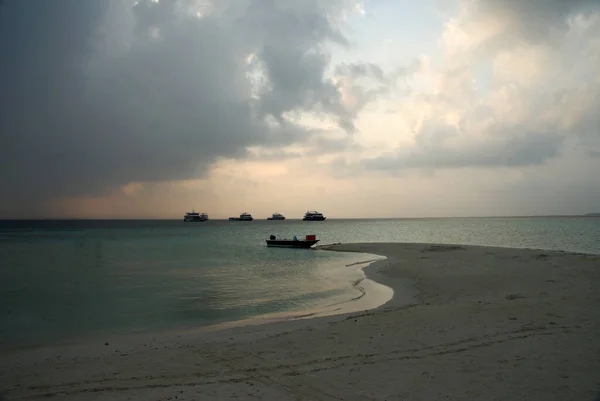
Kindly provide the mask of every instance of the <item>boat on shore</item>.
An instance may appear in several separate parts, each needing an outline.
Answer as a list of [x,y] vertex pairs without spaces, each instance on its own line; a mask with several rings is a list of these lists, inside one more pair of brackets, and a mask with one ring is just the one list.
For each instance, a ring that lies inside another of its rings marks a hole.
[[275,235],[271,235],[266,241],[268,247],[278,247],[299,248],[306,249],[310,248],[314,245],[319,242],[315,235],[306,235],[304,239],[297,239],[295,235],[293,239],[288,239],[284,238],[279,240]]
[[186,212],[184,216],[184,222],[203,222],[209,220],[208,215],[207,213],[200,213],[193,211],[191,212]]
[[239,215],[241,216],[238,217],[229,217],[229,221],[253,221],[253,219],[252,215],[246,212]]
[[285,216],[279,213],[274,213],[272,216],[267,218],[267,220],[285,220]]
[[315,211],[307,211],[304,216],[302,220],[305,221],[323,221],[327,218],[325,217],[324,217],[322,213]]

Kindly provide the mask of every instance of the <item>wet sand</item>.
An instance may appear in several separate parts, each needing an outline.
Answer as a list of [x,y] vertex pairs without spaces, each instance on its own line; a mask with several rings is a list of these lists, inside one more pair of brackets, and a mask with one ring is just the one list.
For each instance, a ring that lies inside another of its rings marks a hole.
[[600,262],[600,256],[533,250],[420,244],[370,244],[323,245],[321,249],[369,253],[388,257],[367,267],[366,273],[369,278],[394,289],[393,299],[381,307],[364,312],[210,331],[192,331],[113,338],[106,342],[58,346],[3,352],[0,364],[0,389],[6,400],[44,399],[67,400],[218,400],[242,399],[289,400],[595,400],[600,393]]

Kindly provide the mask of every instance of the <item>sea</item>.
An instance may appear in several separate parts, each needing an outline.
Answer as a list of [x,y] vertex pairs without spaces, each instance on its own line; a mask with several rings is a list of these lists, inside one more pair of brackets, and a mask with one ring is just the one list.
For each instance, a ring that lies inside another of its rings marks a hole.
[[[180,220],[0,220],[0,347],[16,347],[73,341],[113,334],[127,334],[203,327],[275,316],[293,318],[340,305],[352,305],[365,295],[365,276],[361,269],[370,262],[382,258],[377,255],[266,247],[265,239],[272,234],[282,238],[315,234],[322,244],[358,242],[405,242],[477,245],[571,251],[585,253],[600,254],[600,217],[501,217],[491,218],[368,219],[329,219],[323,222],[304,222],[299,220],[236,222],[217,220],[187,224]],[[368,291],[379,291],[388,287],[371,283]]]

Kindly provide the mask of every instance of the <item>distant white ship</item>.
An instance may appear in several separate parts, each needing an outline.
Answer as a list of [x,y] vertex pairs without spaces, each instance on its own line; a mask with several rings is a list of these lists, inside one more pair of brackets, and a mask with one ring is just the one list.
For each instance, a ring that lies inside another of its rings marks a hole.
[[204,213],[200,213],[194,211],[185,213],[184,218],[184,222],[201,222],[209,220],[208,215],[209,214]]
[[229,221],[252,221],[253,219],[252,215],[246,212],[244,213],[243,213],[238,217],[231,217],[230,216]]
[[323,221],[327,218],[325,217],[324,217],[322,213],[315,211],[307,211],[304,216],[303,221]]
[[285,220],[285,216],[279,213],[274,213],[272,216],[267,218],[267,220]]

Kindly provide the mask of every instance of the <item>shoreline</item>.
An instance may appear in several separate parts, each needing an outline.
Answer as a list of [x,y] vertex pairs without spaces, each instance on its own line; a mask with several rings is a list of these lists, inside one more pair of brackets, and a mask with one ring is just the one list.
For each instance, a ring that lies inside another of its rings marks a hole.
[[365,259],[346,264],[340,265],[349,268],[355,267],[356,270],[361,271],[364,277],[351,283],[353,290],[357,291],[359,295],[339,301],[334,298],[324,298],[320,304],[301,309],[294,309],[265,313],[247,317],[195,326],[191,325],[150,330],[114,332],[108,332],[92,334],[74,335],[62,339],[52,338],[20,343],[10,343],[0,344],[0,353],[11,354],[26,350],[53,349],[61,347],[75,347],[87,344],[95,344],[109,342],[129,342],[133,338],[175,337],[187,333],[199,334],[248,327],[252,327],[339,315],[344,315],[372,309],[387,303],[395,296],[393,289],[373,279],[366,274],[366,269],[377,262],[385,260],[385,256],[359,252]]
[[[0,395],[4,391],[7,400],[30,399],[41,397],[70,400],[92,400],[101,395],[110,398],[139,400],[156,399],[245,399],[256,398],[270,400],[322,399],[430,400],[439,399],[592,399],[599,394],[600,382],[595,372],[600,371],[600,296],[593,285],[600,280],[600,256],[557,251],[454,245],[377,243],[320,245],[323,250],[367,253],[387,257],[363,268],[364,276],[395,290],[392,299],[383,305],[366,311],[257,325],[228,328],[219,331],[140,336],[127,342],[106,345],[86,344],[42,350],[25,350],[6,356],[0,364]],[[403,303],[402,294],[412,286],[420,292],[410,294],[417,302]]]

